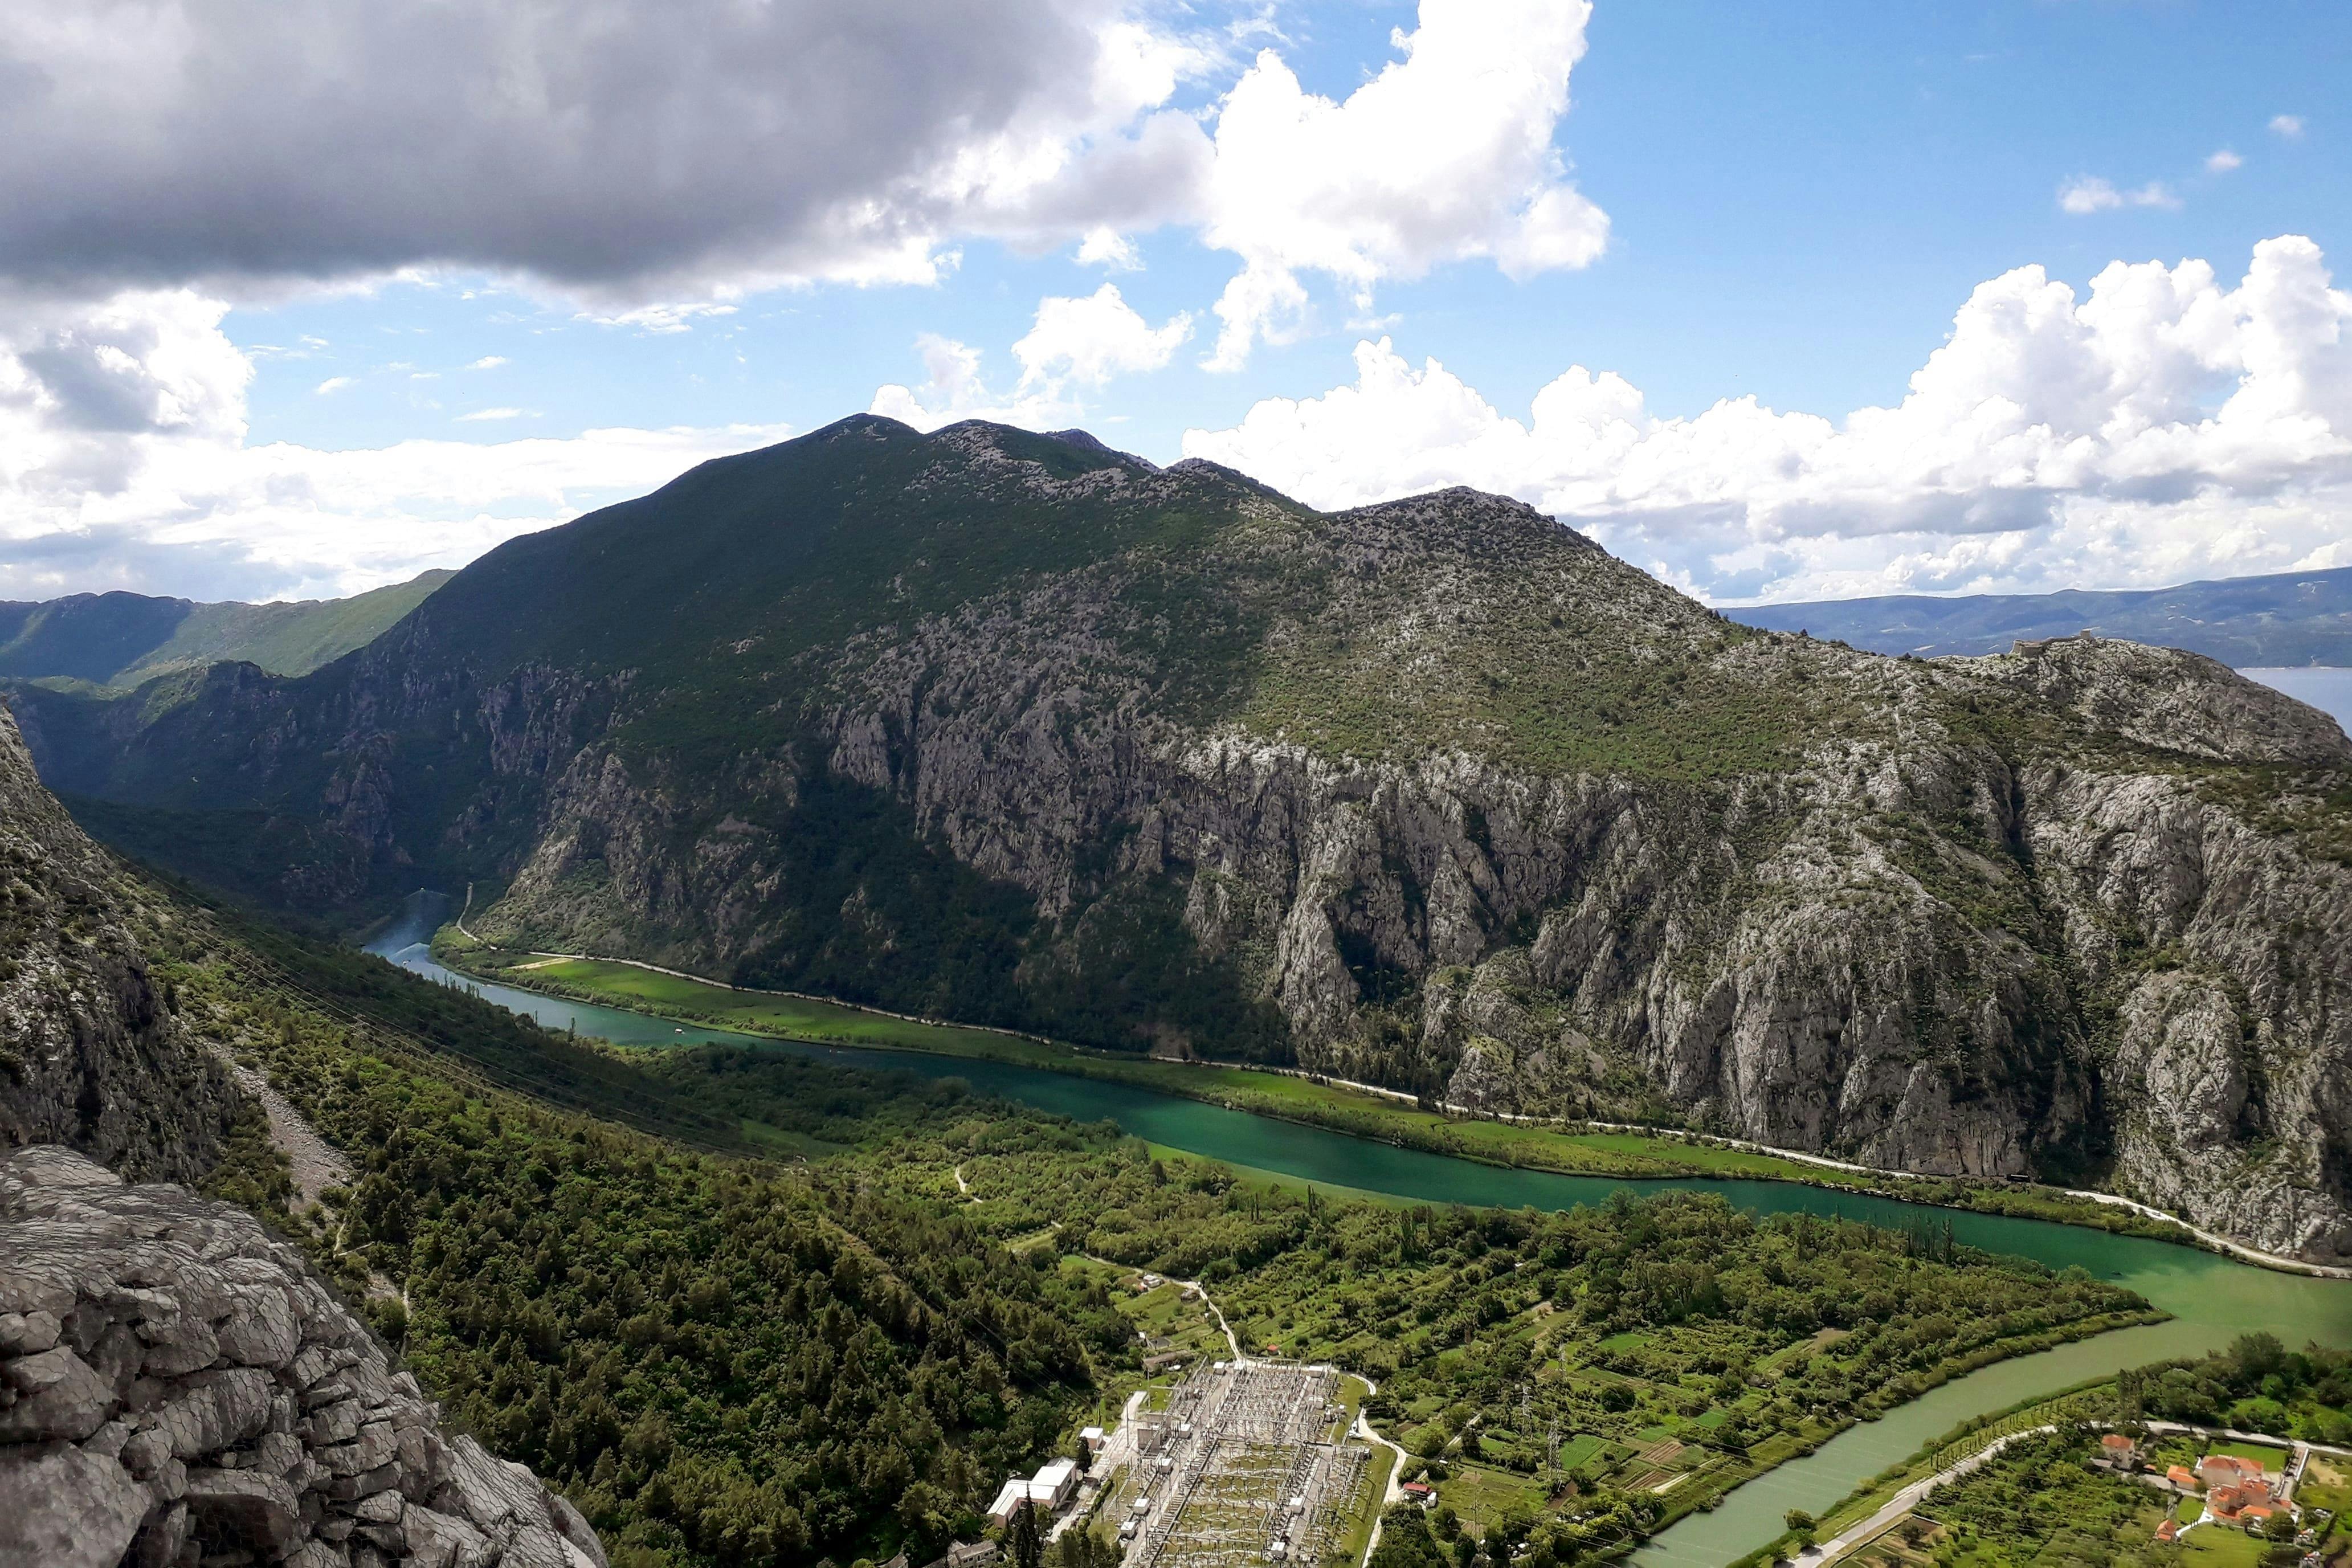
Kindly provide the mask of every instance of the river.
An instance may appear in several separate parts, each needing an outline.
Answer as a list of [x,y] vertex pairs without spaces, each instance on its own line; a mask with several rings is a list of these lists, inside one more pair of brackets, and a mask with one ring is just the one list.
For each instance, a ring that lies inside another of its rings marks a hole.
[[[1934,1211],[1969,1246],[2084,1269],[2133,1289],[2175,1319],[1997,1363],[1940,1387],[1876,1421],[1864,1423],[1730,1493],[1714,1512],[1693,1514],[1654,1539],[1632,1560],[1642,1568],[1714,1568],[1773,1539],[1788,1509],[1821,1512],[1866,1479],[1969,1417],[2129,1365],[2221,1348],[2241,1332],[2266,1329],[2295,1346],[2311,1340],[2352,1345],[2352,1283],[2284,1274],[2175,1245],[2055,1224],[1956,1211]],[[1601,1201],[1620,1185],[1643,1191],[1671,1186],[1714,1192],[1759,1213],[1802,1211],[1899,1226],[1922,1211],[1915,1205],[1787,1183],[1733,1180],[1627,1181],[1500,1168],[1297,1125],[1124,1085],[986,1060],[769,1040],[458,977],[434,962],[423,942],[446,912],[446,900],[422,894],[404,919],[368,948],[425,977],[457,984],[557,1029],[572,1027],[623,1044],[752,1043],[860,1068],[965,1079],[976,1088],[1080,1121],[1115,1120],[1129,1135],[1239,1166],[1418,1201],[1558,1209]]]

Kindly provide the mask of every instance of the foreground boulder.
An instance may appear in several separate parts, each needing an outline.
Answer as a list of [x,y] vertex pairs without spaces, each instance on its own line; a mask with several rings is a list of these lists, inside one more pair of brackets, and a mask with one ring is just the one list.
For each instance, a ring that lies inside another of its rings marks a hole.
[[579,1513],[522,1467],[495,1459],[469,1437],[442,1435],[436,1408],[288,1247],[241,1211],[168,1185],[131,1185],[68,1149],[39,1145],[0,1159],[0,1568],[98,1568],[287,1563],[300,1568],[378,1568],[404,1563],[439,1568],[605,1568],[602,1546]]

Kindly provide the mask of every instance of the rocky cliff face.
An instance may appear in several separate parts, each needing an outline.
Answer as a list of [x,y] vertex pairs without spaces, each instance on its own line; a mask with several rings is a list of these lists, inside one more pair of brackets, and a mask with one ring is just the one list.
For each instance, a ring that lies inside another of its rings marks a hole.
[[[1996,659],[1928,666],[1790,639],[1726,640],[1706,614],[1509,502],[1460,494],[1326,520],[1316,575],[1349,585],[1289,635],[1363,637],[1364,678],[1412,689],[1425,663],[1458,660],[1464,608],[1492,600],[1498,571],[1538,584],[1583,634],[1658,665],[1730,683],[1767,729],[1777,701],[1811,704],[1779,765],[1710,778],[1546,766],[1508,743],[1335,757],[1293,710],[1202,724],[1171,718],[1130,658],[1118,584],[1072,578],[856,646],[818,723],[824,770],[894,800],[961,862],[1026,890],[1068,949],[1143,886],[1181,889],[1183,931],[1280,1010],[1297,1062],[1496,1112],[1674,1117],[1748,1139],[1926,1173],[2098,1179],[2263,1246],[2325,1259],[2352,1252],[2346,1135],[2352,1123],[2352,877],[2311,833],[2252,823],[2244,800],[2215,796],[2199,762],[2286,766],[2340,782],[2352,753],[2331,721],[2202,658],[2123,644],[2068,640]],[[730,781],[683,779],[592,744],[552,789],[545,830],[481,931],[522,942],[649,954],[717,973],[760,957],[787,865],[793,772],[781,756]],[[1166,1028],[1149,1035],[1160,1048],[1216,1048]]]
[[[2194,656],[2070,638],[1991,659],[1918,662],[1735,626],[1520,504],[1462,490],[1323,516],[1202,464],[1172,468],[974,426],[923,437],[864,419],[594,520],[463,574],[384,644],[217,724],[198,706],[123,725],[119,744],[76,749],[55,714],[48,765],[131,798],[149,773],[329,820],[373,863],[458,865],[504,892],[470,923],[497,940],[602,952],[1177,1054],[1268,1054],[1496,1112],[1643,1114],[1916,1171],[2099,1180],[2269,1247],[2328,1258],[2352,1246],[2352,747],[2328,720]],[[579,632],[574,657],[535,637],[603,595],[629,607],[625,631]],[[332,776],[295,769],[298,735]],[[164,743],[173,725],[227,741]]]
[[153,918],[109,857],[88,839],[37,779],[12,720],[0,711],[0,1148],[39,1142],[67,1143],[136,1175],[194,1179],[211,1168],[238,1106],[237,1095],[220,1063],[183,1028],[152,979],[130,926]]
[[300,1568],[374,1568],[394,1563],[444,1568],[604,1568],[603,1549],[579,1513],[525,1470],[437,1429],[437,1411],[288,1247],[242,1212],[166,1185],[133,1186],[65,1149],[37,1146],[0,1160],[0,1563],[11,1568],[138,1568],[278,1563]]

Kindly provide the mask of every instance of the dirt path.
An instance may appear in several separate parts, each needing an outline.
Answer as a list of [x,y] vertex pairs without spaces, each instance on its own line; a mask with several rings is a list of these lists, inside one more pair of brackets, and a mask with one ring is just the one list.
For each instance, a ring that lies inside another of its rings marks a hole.
[[328,1144],[295,1108],[256,1070],[232,1062],[228,1068],[238,1085],[260,1102],[266,1113],[271,1142],[289,1158],[296,1192],[292,1206],[298,1214],[315,1205],[321,1192],[331,1186],[349,1186],[354,1176],[349,1163]]
[[[1372,1426],[1363,1407],[1360,1405],[1352,1432],[1354,1436],[1389,1450],[1393,1456],[1382,1498],[1376,1506],[1372,1526],[1368,1535],[1362,1562],[1369,1563],[1381,1543],[1386,1510],[1404,1499],[1402,1478],[1407,1456],[1400,1445],[1381,1436]],[[1379,1392],[1379,1384],[1368,1375],[1354,1373],[1366,1386],[1365,1404]]]

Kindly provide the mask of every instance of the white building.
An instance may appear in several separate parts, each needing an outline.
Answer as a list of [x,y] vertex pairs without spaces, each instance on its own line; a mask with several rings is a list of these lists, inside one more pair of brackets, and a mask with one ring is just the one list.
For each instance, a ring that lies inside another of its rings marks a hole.
[[988,1510],[988,1518],[1001,1525],[1008,1521],[1014,1511],[1024,1504],[1033,1504],[1049,1512],[1059,1510],[1077,1489],[1079,1469],[1074,1460],[1059,1458],[1042,1468],[1033,1479],[1025,1480],[1016,1477],[1006,1480]]
[[1043,1502],[1047,1508],[1057,1509],[1066,1502],[1077,1488],[1080,1473],[1076,1460],[1065,1458],[1056,1459],[1043,1467],[1030,1483],[1032,1500]]

